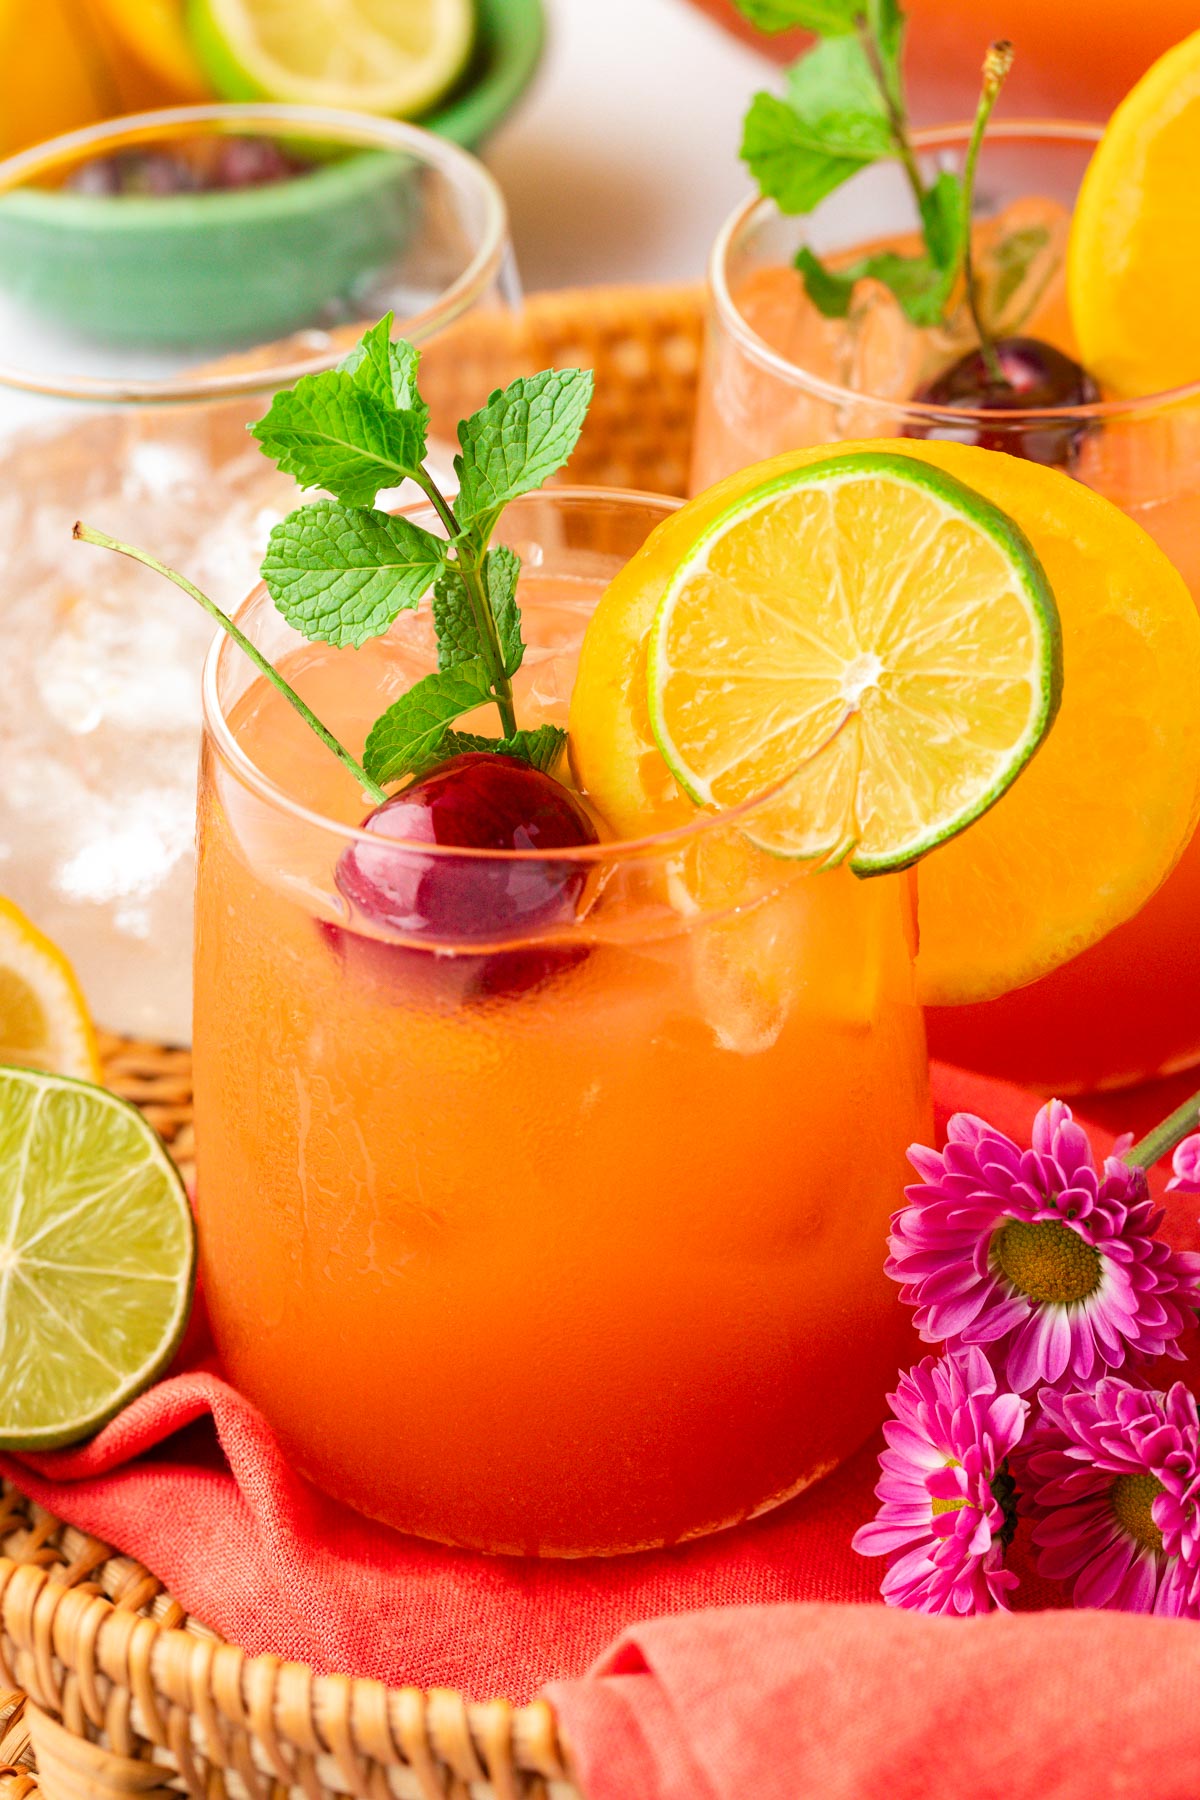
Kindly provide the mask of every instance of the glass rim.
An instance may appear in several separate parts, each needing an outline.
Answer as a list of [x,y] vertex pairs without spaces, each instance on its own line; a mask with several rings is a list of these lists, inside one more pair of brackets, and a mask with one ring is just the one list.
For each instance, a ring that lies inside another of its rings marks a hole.
[[[217,686],[223,656],[241,654],[229,635],[219,628],[205,656],[202,678],[203,733],[230,775],[248,790],[305,829],[331,833],[346,846],[358,843],[378,850],[383,842],[390,848],[438,860],[482,861],[509,864],[576,864],[589,868],[671,854],[718,830],[735,827],[776,800],[839,735],[851,715],[850,708],[815,752],[778,782],[735,807],[718,810],[696,809],[696,818],[678,827],[634,838],[609,838],[596,844],[549,850],[494,850],[380,837],[363,829],[323,816],[292,797],[249,758],[230,728]],[[580,484],[541,489],[510,502],[503,516],[540,501],[651,507],[669,518],[686,504],[682,499],[643,490]],[[249,606],[266,595],[265,583],[257,583],[232,616],[239,621]],[[395,509],[400,516],[433,510],[426,500]],[[806,859],[796,858],[793,869],[803,873]]]
[[[708,291],[722,325],[747,357],[791,385],[814,397],[840,406],[868,403],[892,417],[938,426],[1001,420],[1014,426],[1067,420],[1083,425],[1155,410],[1200,397],[1200,378],[1172,389],[1126,399],[1107,399],[1071,407],[1009,409],[951,408],[913,400],[895,400],[826,380],[773,349],[747,322],[728,287],[727,266],[733,244],[755,213],[779,210],[773,200],[753,193],[726,218],[710,251],[707,275]],[[984,152],[990,142],[1049,141],[1097,145],[1105,127],[1092,122],[1035,118],[996,121],[989,125]],[[919,154],[966,144],[971,134],[970,122],[924,128],[913,133],[913,145]]]
[[[237,124],[266,136],[291,126],[362,151],[401,151],[459,184],[472,183],[485,198],[485,216],[481,243],[463,270],[432,304],[396,323],[417,344],[462,315],[483,294],[502,267],[508,244],[509,221],[502,189],[482,163],[459,145],[419,126],[366,113],[308,105],[249,102],[189,105],[151,110],[107,120],[54,137],[0,160],[0,201],[35,177],[79,160],[82,154],[150,141],[169,132],[201,135],[202,128]],[[264,393],[334,366],[348,350],[348,344],[317,356],[282,359],[264,368],[231,372],[193,371],[174,376],[148,379],[28,371],[0,360],[0,387],[54,399],[115,403],[204,401]]]

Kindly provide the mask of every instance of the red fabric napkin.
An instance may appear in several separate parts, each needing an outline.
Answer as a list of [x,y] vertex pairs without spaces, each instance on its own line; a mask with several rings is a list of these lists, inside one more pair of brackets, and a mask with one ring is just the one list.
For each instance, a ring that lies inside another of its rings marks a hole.
[[589,1800],[908,1800],[1194,1800],[1200,1792],[1200,1632],[1194,1622],[1095,1612],[947,1621],[880,1608],[811,1605],[728,1609],[633,1627],[611,1651],[590,1681],[555,1685],[550,1692]]
[[[851,1532],[874,1511],[875,1443],[794,1503],[748,1525],[675,1550],[604,1561],[544,1562],[484,1558],[407,1539],[328,1501],[289,1469],[261,1416],[221,1379],[199,1320],[174,1375],[143,1395],[85,1447],[26,1459],[0,1458],[0,1467],[42,1505],[145,1562],[198,1618],[253,1652],[269,1651],[328,1670],[525,1700],[549,1680],[579,1677],[621,1631],[636,1626],[589,1679],[553,1690],[586,1771],[641,1756],[625,1786],[589,1773],[594,1795],[669,1796],[872,1792],[867,1775],[897,1714],[874,1699],[893,1682],[931,1729],[960,1729],[955,1707],[1002,1713],[1023,1741],[1027,1707],[1040,1719],[1046,1663],[1079,1677],[1078,1640],[1060,1637],[1060,1621],[1023,1620],[1016,1635],[1001,1621],[994,1640],[1006,1658],[999,1683],[988,1673],[976,1628],[917,1626],[884,1610],[787,1604],[876,1601],[880,1566],[850,1551]],[[1020,1090],[944,1067],[933,1072],[939,1131],[951,1110],[971,1109],[1017,1137],[1027,1135],[1039,1099]],[[1132,1690],[1117,1690],[1117,1654],[1158,1656],[1161,1631],[1191,1654],[1191,1627],[1147,1626],[1144,1637],[1120,1637],[1126,1626],[1097,1617],[1067,1627],[1094,1630],[1099,1664],[1088,1658],[1088,1692],[1111,1665],[1113,1703]],[[862,1788],[838,1787],[806,1740],[815,1734],[828,1749],[858,1705],[880,1723],[859,1731]],[[1195,1198],[1172,1196],[1167,1231],[1180,1247],[1200,1247]],[[1066,1597],[1024,1568],[1017,1541],[1021,1607],[1062,1606]],[[1144,1094],[1115,1120],[1138,1128],[1167,1111],[1171,1100]],[[761,1742],[762,1766],[737,1762],[751,1737]],[[1013,1788],[1004,1791],[1075,1794],[1074,1787]],[[780,1756],[789,1779],[770,1786]],[[1155,1715],[1167,1727],[1166,1687]],[[1097,1130],[1098,1153],[1112,1140]]]

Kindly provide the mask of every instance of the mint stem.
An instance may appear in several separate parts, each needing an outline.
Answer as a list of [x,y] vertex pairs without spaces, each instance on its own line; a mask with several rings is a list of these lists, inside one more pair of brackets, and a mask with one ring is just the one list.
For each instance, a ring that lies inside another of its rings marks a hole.
[[511,682],[505,670],[504,657],[494,613],[484,585],[481,560],[472,561],[465,558],[461,547],[461,528],[454,512],[423,465],[414,477],[433,505],[446,530],[454,541],[457,571],[461,574],[471,605],[479,638],[484,647],[494,699],[499,711],[502,724],[502,736],[507,739],[516,735],[518,729]]
[[1196,1092],[1128,1151],[1123,1159],[1129,1165],[1149,1169],[1186,1137],[1200,1128],[1200,1092]]
[[288,701],[320,739],[345,765],[377,804],[388,797],[272,665],[221,608],[185,577],[138,547],[119,541],[102,532],[77,521],[72,530],[75,539],[118,553],[140,563],[171,582],[195,600],[220,626],[257,668]]
[[999,40],[990,46],[984,61],[982,89],[964,167],[962,196],[963,264],[968,306],[979,338],[981,354],[990,379],[1001,386],[1009,385],[989,330],[985,327],[982,316],[972,250],[972,219],[976,170],[984,136],[994,106],[1013,63],[1014,53],[1012,44],[1006,40]]
[[884,58],[866,14],[860,14],[855,21],[857,34],[883,102],[897,155],[906,174],[920,216],[925,200],[925,188],[911,143],[909,123],[902,91],[890,81]]

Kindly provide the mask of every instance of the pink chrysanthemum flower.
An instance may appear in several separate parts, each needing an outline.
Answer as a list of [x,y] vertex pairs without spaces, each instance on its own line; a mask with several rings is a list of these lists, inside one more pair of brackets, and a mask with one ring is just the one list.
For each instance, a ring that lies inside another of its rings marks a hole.
[[1172,1158],[1173,1175],[1167,1184],[1168,1191],[1180,1191],[1186,1193],[1200,1193],[1200,1133],[1195,1133],[1182,1140],[1174,1149]]
[[1200,1619],[1200,1425],[1195,1398],[1181,1381],[1165,1392],[1144,1389],[1122,1379],[1105,1378],[1089,1393],[1042,1395],[1040,1416],[1020,1450],[1018,1466],[1022,1512],[1031,1518],[1038,1571],[1049,1578],[1074,1580],[1074,1604]]
[[1038,1113],[1029,1150],[970,1114],[952,1116],[944,1153],[914,1145],[908,1154],[923,1183],[906,1188],[907,1206],[894,1216],[887,1271],[901,1284],[925,1341],[944,1343],[948,1350],[980,1344],[1013,1391],[1091,1381],[1132,1361],[1180,1352],[1175,1344],[1200,1290],[1200,1255],[1176,1252],[1155,1236],[1163,1214],[1149,1199],[1145,1173],[1112,1155],[1098,1171],[1088,1137],[1062,1102],[1053,1101]]
[[901,1379],[889,1402],[896,1417],[883,1428],[888,1447],[880,1456],[881,1476],[875,1491],[882,1504],[875,1520],[855,1533],[854,1548],[864,1555],[887,1555],[890,1561],[880,1589],[887,1604],[931,1613],[972,1614],[1007,1607],[1007,1591],[1016,1586],[1016,1577],[1004,1569],[1003,1558],[1015,1521],[1012,1491],[1004,1460],[1021,1438],[1030,1403],[998,1389],[996,1378],[982,1351],[972,1349],[957,1355],[925,1359]]

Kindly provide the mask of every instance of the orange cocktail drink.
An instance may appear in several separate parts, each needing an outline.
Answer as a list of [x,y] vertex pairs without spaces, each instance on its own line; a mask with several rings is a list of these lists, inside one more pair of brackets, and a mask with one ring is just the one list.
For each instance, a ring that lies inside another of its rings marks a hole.
[[[786,449],[861,438],[946,438],[1068,464],[1073,475],[1119,505],[1160,543],[1200,601],[1200,384],[1144,399],[1105,400],[1039,411],[947,409],[914,401],[916,392],[977,342],[963,306],[949,328],[914,326],[879,282],[860,281],[847,318],[823,318],[810,301],[791,259],[806,242],[835,264],[869,247],[915,248],[911,200],[898,166],[885,163],[854,178],[806,218],[786,218],[766,199],[749,203],[726,225],[711,261],[708,333],[693,477],[697,490],[735,469]],[[1064,1093],[1131,1081],[1187,1065],[1200,1056],[1200,841],[1193,838],[1175,871],[1137,916],[1043,979],[1000,998],[930,1012],[931,1049],[950,1060]],[[980,165],[975,236],[976,264],[984,296],[1002,335],[1037,339],[1077,357],[1066,300],[1064,263],[1071,208],[1100,131],[1068,124],[998,124],[991,126]],[[961,164],[967,134],[948,127],[916,138],[924,169]],[[1121,823],[1098,808],[1096,831],[1119,831]]]
[[[912,982],[913,926],[909,878],[818,874],[753,848],[736,818],[709,815],[653,841],[600,843],[554,856],[387,843],[393,879],[413,900],[403,934],[354,911],[335,877],[365,810],[357,783],[229,644],[208,663],[201,793],[195,1039],[203,1287],[229,1377],[263,1410],[296,1466],[328,1492],[406,1531],[491,1551],[575,1555],[667,1543],[730,1524],[785,1499],[830,1469],[873,1430],[905,1339],[880,1249],[905,1176],[905,1146],[929,1130],[923,1030]],[[510,505],[499,532],[523,557],[520,594],[528,652],[514,684],[525,723],[565,722],[581,635],[598,595],[672,503],[567,490]],[[425,605],[359,651],[300,643],[260,590],[244,607],[240,623],[345,743],[358,744],[374,713],[432,666],[435,640]],[[498,891],[534,896],[521,931],[445,929],[451,901]],[[537,894],[558,889],[575,897],[570,920],[538,924]]]

